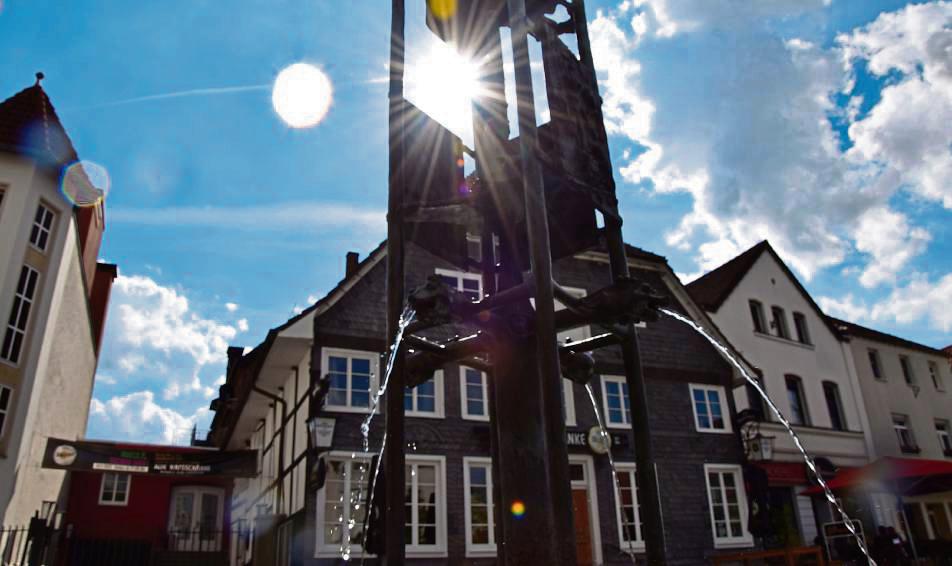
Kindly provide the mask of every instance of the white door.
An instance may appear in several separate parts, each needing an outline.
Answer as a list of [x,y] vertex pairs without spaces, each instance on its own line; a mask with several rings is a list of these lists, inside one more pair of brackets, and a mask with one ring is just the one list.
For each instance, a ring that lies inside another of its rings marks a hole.
[[221,550],[224,491],[220,488],[191,486],[173,488],[169,520],[169,531],[170,549],[180,551],[215,552]]

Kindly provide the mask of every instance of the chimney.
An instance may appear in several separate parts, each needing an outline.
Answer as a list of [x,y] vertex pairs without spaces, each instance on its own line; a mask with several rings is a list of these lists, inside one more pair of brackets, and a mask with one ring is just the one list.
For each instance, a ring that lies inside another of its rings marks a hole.
[[346,258],[345,277],[349,277],[355,273],[357,269],[359,262],[359,252],[350,252],[346,253]]

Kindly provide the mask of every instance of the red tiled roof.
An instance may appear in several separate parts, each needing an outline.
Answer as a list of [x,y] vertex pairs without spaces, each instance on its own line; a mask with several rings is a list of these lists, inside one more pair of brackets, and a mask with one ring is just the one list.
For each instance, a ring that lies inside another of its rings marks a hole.
[[5,151],[29,155],[51,166],[61,167],[78,160],[77,154],[49,99],[38,80],[36,84],[21,91],[0,103],[0,151]]
[[697,304],[706,310],[716,312],[734,289],[752,267],[762,252],[770,248],[769,243],[765,240],[685,286]]

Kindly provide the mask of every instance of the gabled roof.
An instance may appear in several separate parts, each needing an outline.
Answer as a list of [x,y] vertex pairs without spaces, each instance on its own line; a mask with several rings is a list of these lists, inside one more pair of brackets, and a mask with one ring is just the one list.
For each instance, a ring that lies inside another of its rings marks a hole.
[[771,247],[768,242],[764,240],[717,268],[686,285],[687,288],[697,304],[706,310],[716,312],[752,267],[762,252]]
[[[245,355],[242,347],[229,347],[229,362],[226,374],[226,386],[232,387],[232,394],[240,399],[237,408],[237,412],[218,409],[222,391],[220,387],[218,398],[212,400],[209,407],[215,414],[212,420],[208,437],[223,435],[218,445],[224,448],[230,441],[236,420],[247,401],[253,387],[257,381],[259,373],[275,341],[281,333],[312,313],[320,314],[332,306],[386,254],[386,241],[383,241],[361,261],[351,273],[347,275],[324,297],[280,325],[270,330],[263,341]],[[247,371],[247,378],[238,376]],[[243,381],[239,385],[236,380]]]
[[873,341],[885,343],[901,347],[920,351],[928,354],[946,357],[948,352],[934,348],[886,333],[862,326],[858,324],[833,317],[827,316],[827,319],[840,328],[848,335],[864,338]]
[[37,73],[36,83],[0,103],[0,151],[5,151],[29,155],[50,166],[61,167],[78,160],[77,154],[50,100],[40,84],[42,73]]
[[716,312],[750,270],[763,253],[769,253],[777,263],[802,296],[825,324],[834,336],[841,340],[843,339],[842,333],[826,316],[797,278],[768,242],[764,240],[739,255],[721,266],[690,283],[686,287],[695,301],[707,311]]

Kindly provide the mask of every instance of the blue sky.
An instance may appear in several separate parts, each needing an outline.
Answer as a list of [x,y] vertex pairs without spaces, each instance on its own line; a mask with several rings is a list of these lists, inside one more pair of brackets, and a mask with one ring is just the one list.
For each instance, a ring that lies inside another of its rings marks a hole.
[[[389,3],[318,0],[234,0],[225,11],[219,2],[188,0],[136,3],[109,1],[0,0],[0,97],[32,84],[34,71],[46,72],[44,84],[81,157],[104,165],[112,175],[103,258],[120,266],[93,403],[88,436],[180,442],[193,423],[207,427],[207,406],[224,371],[224,347],[257,344],[267,332],[333,287],[342,276],[346,251],[369,252],[383,237],[386,200],[386,85]],[[752,4],[730,0],[588,0],[588,12],[628,241],[666,256],[687,280],[714,267],[764,238],[769,238],[818,301],[833,314],[934,346],[952,344],[952,151],[952,3],[857,0],[774,0]],[[321,67],[334,84],[334,103],[321,125],[303,131],[286,127],[271,107],[271,86],[279,70],[302,60]]]

